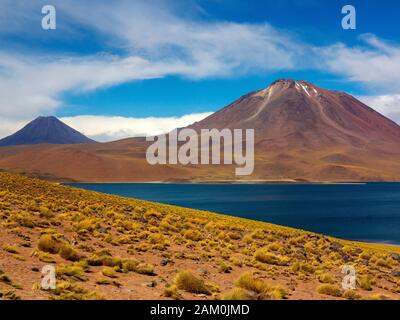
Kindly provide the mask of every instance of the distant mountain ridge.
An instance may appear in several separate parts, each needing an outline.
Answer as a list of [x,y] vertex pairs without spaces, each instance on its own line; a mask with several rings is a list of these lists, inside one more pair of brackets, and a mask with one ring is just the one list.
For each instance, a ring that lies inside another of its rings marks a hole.
[[29,123],[20,130],[13,134],[0,140],[0,146],[30,145],[41,144],[78,144],[95,143],[95,141],[89,138],[52,116],[48,117],[43,117],[41,116]]
[[151,166],[146,160],[146,150],[151,143],[142,138],[131,138],[108,143],[73,145],[54,145],[54,144],[0,148],[0,168],[56,180],[92,182],[154,182],[158,181],[173,182],[234,182],[243,181],[247,183],[280,182],[354,182],[377,181],[400,181],[400,126],[347,93],[325,89],[306,81],[286,79],[280,79],[263,89],[245,95],[201,121],[188,126],[197,131],[204,129],[255,129],[255,167],[252,175],[243,177],[235,176],[235,166],[225,165],[161,165]]

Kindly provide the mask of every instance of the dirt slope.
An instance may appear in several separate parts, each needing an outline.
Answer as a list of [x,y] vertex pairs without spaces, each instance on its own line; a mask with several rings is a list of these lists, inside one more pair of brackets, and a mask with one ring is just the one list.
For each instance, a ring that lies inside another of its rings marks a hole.
[[[316,234],[274,225],[200,211],[101,194],[72,188],[6,173],[0,173],[0,298],[15,299],[221,299],[400,299],[400,247],[357,243],[339,240]],[[357,289],[349,291],[342,288],[341,284],[344,276],[341,272],[344,265],[353,265],[357,273]],[[43,290],[41,268],[51,265],[56,269],[57,288],[53,290]]]

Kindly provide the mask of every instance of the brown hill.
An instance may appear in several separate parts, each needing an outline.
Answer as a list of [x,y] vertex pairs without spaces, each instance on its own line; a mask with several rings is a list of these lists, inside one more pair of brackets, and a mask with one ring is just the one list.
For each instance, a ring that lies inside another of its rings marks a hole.
[[[275,82],[265,89],[247,94],[228,106],[190,127],[196,129],[255,129],[255,171],[251,176],[239,178],[248,181],[400,181],[400,126],[380,114],[346,93],[323,89],[308,82],[282,79]],[[186,166],[174,165],[150,166],[145,159],[145,152],[148,144],[142,137],[101,144],[70,145],[66,146],[51,145],[24,146],[0,148],[0,168],[60,180],[95,181],[105,182],[118,181],[232,181],[238,178],[234,175],[234,166]]]

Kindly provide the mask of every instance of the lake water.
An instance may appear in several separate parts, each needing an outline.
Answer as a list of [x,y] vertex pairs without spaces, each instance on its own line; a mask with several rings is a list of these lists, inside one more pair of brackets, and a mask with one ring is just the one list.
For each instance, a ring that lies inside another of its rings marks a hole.
[[400,183],[383,183],[324,185],[305,184],[285,185],[260,185],[168,184],[146,184],[135,183],[131,184],[69,184],[81,188],[111,194],[147,200],[210,211],[293,227],[346,239],[386,243],[400,244]]

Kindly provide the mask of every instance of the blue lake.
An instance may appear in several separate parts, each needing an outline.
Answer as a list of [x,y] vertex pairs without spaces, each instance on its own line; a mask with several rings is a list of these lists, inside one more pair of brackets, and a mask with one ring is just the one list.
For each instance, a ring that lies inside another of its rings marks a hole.
[[400,183],[379,183],[357,184],[324,185],[304,184],[286,185],[282,184],[270,185],[260,185],[172,184],[148,184],[134,183],[132,184],[68,184],[76,187],[106,193],[205,210],[293,227],[342,238],[355,240],[386,243],[400,244]]

